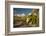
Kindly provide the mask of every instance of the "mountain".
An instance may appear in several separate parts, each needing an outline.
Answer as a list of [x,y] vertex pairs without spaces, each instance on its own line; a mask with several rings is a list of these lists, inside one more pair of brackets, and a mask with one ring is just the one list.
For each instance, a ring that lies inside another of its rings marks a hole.
[[25,14],[23,13],[21,14],[16,14],[13,16],[25,16]]

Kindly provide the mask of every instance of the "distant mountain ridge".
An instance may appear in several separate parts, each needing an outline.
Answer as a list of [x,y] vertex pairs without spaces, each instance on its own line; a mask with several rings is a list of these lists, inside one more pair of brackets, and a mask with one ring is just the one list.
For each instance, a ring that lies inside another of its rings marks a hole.
[[[23,14],[16,14],[13,16],[26,16],[26,14],[22,13]],[[28,13],[27,15],[31,15],[33,13]]]
[[25,16],[25,14],[23,13],[21,14],[16,14],[13,16]]

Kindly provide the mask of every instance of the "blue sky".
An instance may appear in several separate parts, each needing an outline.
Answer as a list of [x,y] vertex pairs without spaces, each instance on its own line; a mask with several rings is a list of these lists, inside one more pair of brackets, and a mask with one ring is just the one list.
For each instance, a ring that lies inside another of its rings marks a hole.
[[33,11],[31,10],[33,9],[25,8],[13,8],[14,12],[14,14],[23,14],[21,13],[27,14]]

